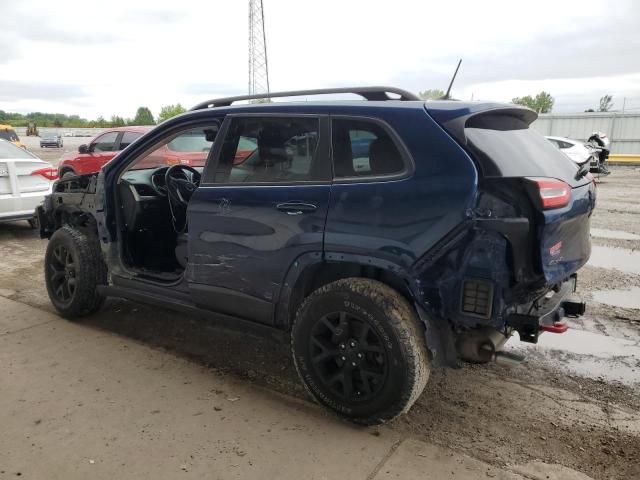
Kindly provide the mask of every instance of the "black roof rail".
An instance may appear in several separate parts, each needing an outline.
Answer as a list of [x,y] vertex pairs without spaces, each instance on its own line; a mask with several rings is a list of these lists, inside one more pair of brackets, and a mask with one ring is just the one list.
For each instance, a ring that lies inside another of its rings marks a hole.
[[[198,104],[189,110],[191,111],[214,107],[228,106],[237,101],[268,99],[272,98],[314,95],[351,93],[359,95],[369,101],[403,100],[401,101],[423,100],[416,95],[403,89],[394,87],[378,86],[372,86],[368,87],[347,87],[319,89],[277,92],[261,94],[236,96],[209,100]],[[389,93],[398,95],[400,99],[389,97]]]

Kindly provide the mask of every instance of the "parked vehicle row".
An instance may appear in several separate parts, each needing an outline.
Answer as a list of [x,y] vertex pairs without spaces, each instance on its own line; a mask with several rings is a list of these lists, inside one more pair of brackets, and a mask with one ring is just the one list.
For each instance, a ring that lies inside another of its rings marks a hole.
[[[595,205],[595,185],[585,169],[575,164],[530,127],[537,114],[521,106],[449,101],[422,102],[416,95],[396,88],[368,87],[280,93],[270,97],[353,92],[367,101],[231,104],[254,96],[209,100],[143,134],[102,166],[100,172],[60,179],[38,212],[42,237],[49,239],[45,260],[45,282],[52,304],[63,317],[78,318],[95,312],[109,295],[173,308],[191,315],[223,317],[243,329],[252,323],[291,339],[292,358],[302,381],[317,402],[358,423],[371,424],[387,421],[408,410],[422,392],[432,368],[465,360],[482,363],[504,354],[501,347],[515,331],[521,340],[535,343],[542,332],[565,332],[564,315],[581,316],[586,305],[574,295],[577,273],[590,256],[590,217]],[[107,132],[87,146],[84,156],[121,150],[125,132]]]

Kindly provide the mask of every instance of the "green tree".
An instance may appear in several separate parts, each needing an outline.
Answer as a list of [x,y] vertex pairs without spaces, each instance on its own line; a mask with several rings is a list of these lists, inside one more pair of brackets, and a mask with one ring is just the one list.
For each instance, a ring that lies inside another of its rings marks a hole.
[[118,127],[125,126],[125,122],[123,118],[119,116],[113,115],[111,118],[110,122],[112,127]]
[[600,98],[598,111],[601,112],[606,112],[610,111],[613,106],[613,98],[612,96],[607,94]]
[[427,89],[427,90],[419,92],[418,94],[421,98],[425,100],[438,99],[444,97],[445,93],[445,92],[439,89]]
[[151,112],[147,107],[142,106],[137,109],[136,114],[133,120],[133,125],[155,125],[155,121]]
[[186,109],[179,103],[173,105],[167,105],[162,107],[160,113],[158,117],[158,124],[180,114],[186,112]]
[[522,105],[527,107],[539,113],[548,113],[552,110],[555,100],[549,93],[543,91],[532,97],[529,95],[522,97],[517,97],[512,99],[512,103]]

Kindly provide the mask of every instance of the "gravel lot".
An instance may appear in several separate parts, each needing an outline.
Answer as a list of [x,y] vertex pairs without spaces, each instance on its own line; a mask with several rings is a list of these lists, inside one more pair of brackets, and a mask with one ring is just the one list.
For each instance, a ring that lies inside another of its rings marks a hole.
[[[558,335],[544,334],[538,346],[529,347],[511,339],[507,347],[527,354],[525,363],[512,367],[500,365],[472,366],[434,373],[423,395],[408,415],[391,424],[367,430],[376,437],[425,440],[497,466],[537,460],[564,465],[597,479],[640,479],[640,303],[640,237],[640,168],[614,167],[612,175],[598,182],[598,204],[592,220],[594,248],[591,261],[579,274],[578,290],[588,301],[587,315],[571,324],[571,334]],[[184,318],[172,312],[111,298],[104,309],[83,323],[94,332],[110,332],[182,358],[174,359],[209,368],[235,382],[257,385],[303,402],[292,414],[302,419],[319,414],[310,405],[291,364],[287,346],[271,339],[241,333],[213,324]],[[46,244],[26,223],[0,224],[0,295],[52,313],[42,279],[42,259]],[[31,151],[55,164],[61,153],[60,149],[40,149],[26,138]],[[65,138],[65,150],[72,150],[89,139]],[[89,420],[85,428],[94,428]],[[120,352],[113,350],[114,360]]]

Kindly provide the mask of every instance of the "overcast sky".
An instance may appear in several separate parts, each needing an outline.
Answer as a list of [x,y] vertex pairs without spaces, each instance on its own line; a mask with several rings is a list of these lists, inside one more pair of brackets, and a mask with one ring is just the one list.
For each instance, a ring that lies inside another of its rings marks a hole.
[[[353,85],[394,85],[415,91],[431,88],[445,89],[459,57],[464,60],[453,91],[455,98],[505,101],[546,90],[556,98],[555,112],[571,112],[597,106],[599,98],[608,92],[614,96],[614,109],[622,109],[623,97],[627,97],[626,108],[640,111],[640,1],[631,0],[476,1],[374,0],[264,0],[271,91]],[[180,102],[187,107],[207,98],[246,93],[248,80],[248,2],[244,0],[182,0],[178,1],[136,0],[99,2],[91,0],[2,0],[0,23],[0,109],[25,113],[32,111],[77,113],[88,118],[118,116],[133,117],[138,106],[148,105],[156,116],[161,105]]]

